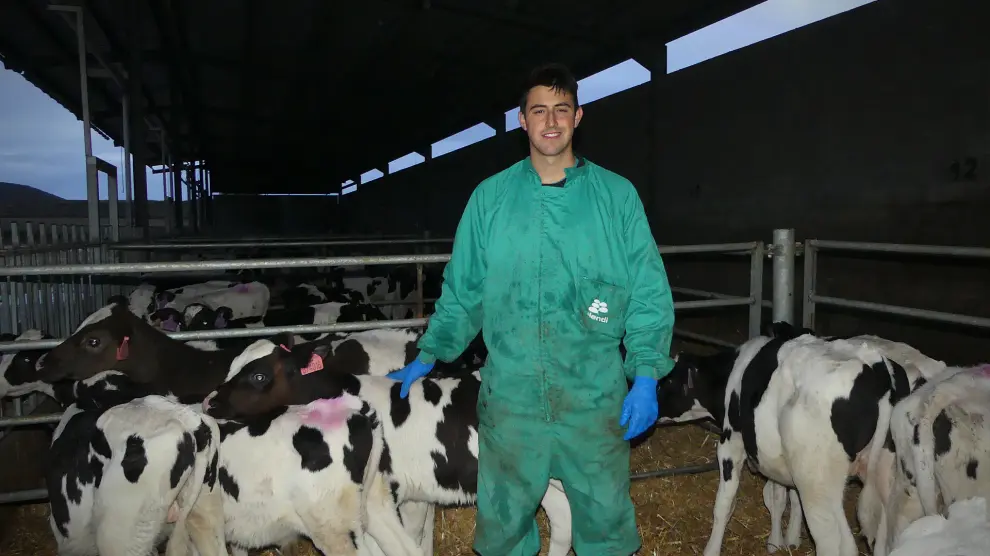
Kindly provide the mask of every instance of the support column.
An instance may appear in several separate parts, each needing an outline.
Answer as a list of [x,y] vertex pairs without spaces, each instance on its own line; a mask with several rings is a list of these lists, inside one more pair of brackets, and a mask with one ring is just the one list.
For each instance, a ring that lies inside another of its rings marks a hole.
[[201,197],[199,183],[199,177],[201,174],[201,169],[198,169],[199,161],[193,163],[189,173],[190,179],[188,186],[190,205],[190,226],[194,234],[199,234],[199,218],[200,214],[199,205]]
[[183,164],[174,162],[173,167],[174,179],[173,198],[175,225],[173,229],[173,233],[180,233],[184,230],[183,207],[183,196],[182,192],[183,180]]
[[92,154],[91,125],[91,118],[89,102],[88,81],[87,52],[83,12],[81,8],[71,9],[75,16],[75,27],[77,42],[79,71],[80,75],[81,98],[84,142],[84,161],[87,197],[88,235],[87,239],[91,241],[98,240],[100,227],[99,214],[99,204],[98,173],[95,159]]
[[132,191],[133,181],[132,183],[131,160],[132,152],[130,139],[131,135],[130,124],[130,110],[129,93],[125,91],[122,96],[122,115],[123,123],[122,125],[124,149],[123,178],[123,183],[125,191],[124,217],[129,228],[134,228],[134,217]]
[[793,309],[795,249],[794,229],[774,229],[773,234],[773,243],[771,247],[773,256],[773,299],[772,322],[785,322],[793,324]]
[[147,130],[145,119],[144,97],[142,93],[143,71],[143,38],[140,33],[140,18],[138,2],[126,2],[127,19],[130,23],[128,37],[130,55],[128,59],[127,94],[130,99],[130,136],[133,140],[132,150],[133,162],[133,210],[135,225],[140,228],[144,240],[150,240],[150,234],[146,169],[149,162],[147,154]]

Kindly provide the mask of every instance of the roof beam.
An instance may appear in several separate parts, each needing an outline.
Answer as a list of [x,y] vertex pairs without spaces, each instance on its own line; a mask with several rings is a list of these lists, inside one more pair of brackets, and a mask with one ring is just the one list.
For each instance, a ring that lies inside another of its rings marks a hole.
[[[18,3],[31,20],[49,39],[55,45],[64,53],[66,59],[78,59],[78,52],[76,48],[70,48],[48,24],[45,19],[37,10],[36,4],[32,2],[25,5]],[[88,89],[100,95],[107,105],[113,105],[116,101],[105,86],[99,84],[104,82],[97,79],[95,83],[87,79]],[[73,100],[71,104],[63,102],[63,105],[81,119],[81,100],[77,102]],[[92,120],[91,128],[105,138],[109,139],[106,133],[99,129],[101,126]],[[78,67],[78,62],[73,66]]]
[[[122,54],[127,52],[116,35],[112,30],[103,14],[98,8],[98,3],[92,2],[87,4],[87,10],[107,40],[110,51],[108,63],[124,64]],[[166,131],[170,135],[175,131],[171,121],[166,119],[163,112],[156,102],[146,83],[142,80],[141,92],[146,102],[146,110],[158,119],[159,123]],[[160,150],[160,144],[155,148]]]

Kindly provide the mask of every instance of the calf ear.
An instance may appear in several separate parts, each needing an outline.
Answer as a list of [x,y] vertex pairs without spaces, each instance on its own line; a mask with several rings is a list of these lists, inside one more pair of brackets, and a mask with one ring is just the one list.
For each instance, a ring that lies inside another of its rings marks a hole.
[[272,342],[279,346],[283,346],[289,350],[292,350],[294,346],[294,338],[293,334],[289,333],[279,333],[271,338]]

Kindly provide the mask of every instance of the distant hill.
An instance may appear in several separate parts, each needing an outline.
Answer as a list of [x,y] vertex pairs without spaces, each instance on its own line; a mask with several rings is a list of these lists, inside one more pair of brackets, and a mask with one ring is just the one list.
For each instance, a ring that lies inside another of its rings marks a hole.
[[[0,182],[0,218],[33,219],[43,220],[51,218],[87,218],[87,202],[83,200],[67,200],[55,195],[27,185],[17,184],[6,182]],[[151,218],[161,218],[165,213],[167,206],[163,201],[149,201],[149,210]],[[106,216],[108,208],[108,201],[101,201],[100,214]]]

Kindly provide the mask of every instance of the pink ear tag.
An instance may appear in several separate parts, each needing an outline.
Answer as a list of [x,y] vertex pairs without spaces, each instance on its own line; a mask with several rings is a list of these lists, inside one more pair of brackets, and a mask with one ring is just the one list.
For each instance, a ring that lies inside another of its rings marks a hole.
[[316,353],[312,354],[309,362],[306,367],[301,369],[301,374],[304,375],[312,373],[324,369],[323,360]]
[[279,344],[279,348],[280,347],[287,352],[291,352],[292,351],[283,344]]
[[128,344],[129,340],[129,336],[125,336],[122,342],[117,349],[116,353],[116,357],[117,361],[122,361],[127,359],[129,355],[129,348]]

